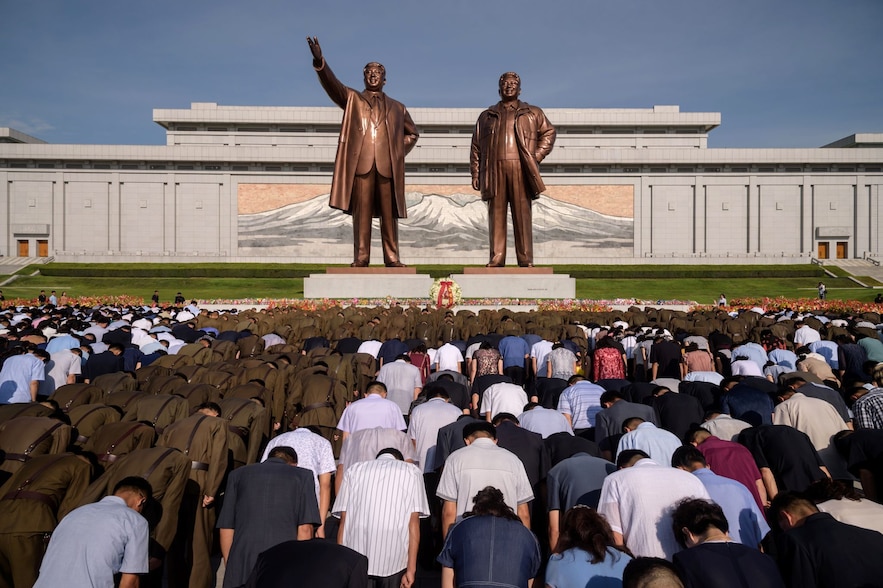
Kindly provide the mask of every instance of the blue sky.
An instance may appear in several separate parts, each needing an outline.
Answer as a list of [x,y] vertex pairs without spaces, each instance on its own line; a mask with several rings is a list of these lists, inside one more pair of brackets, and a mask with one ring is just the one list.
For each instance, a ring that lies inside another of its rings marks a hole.
[[345,84],[361,88],[361,69],[366,61],[381,61],[387,68],[387,92],[410,107],[484,107],[496,101],[496,81],[501,72],[515,70],[522,76],[522,100],[544,107],[647,108],[657,104],[678,104],[684,112],[722,112],[722,125],[709,136],[710,147],[815,147],[857,132],[883,132],[883,0],[550,0],[531,2],[519,0],[329,0],[309,3],[304,0],[152,0],[148,2],[97,0],[0,0],[0,75],[0,126],[9,126],[53,143],[110,144],[165,144],[163,129],[151,121],[153,108],[188,108],[191,102],[216,102],[223,105],[331,106],[312,71],[306,35],[318,35],[330,65]]

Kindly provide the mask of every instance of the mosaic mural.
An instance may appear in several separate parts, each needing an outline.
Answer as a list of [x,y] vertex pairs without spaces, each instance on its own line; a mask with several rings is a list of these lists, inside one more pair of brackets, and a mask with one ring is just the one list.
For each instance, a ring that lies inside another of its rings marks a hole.
[[[328,184],[238,184],[238,242],[240,255],[291,256],[297,258],[346,258],[352,255],[352,227],[350,217],[328,206]],[[601,186],[548,186],[546,192],[533,204],[534,248],[538,263],[552,263],[553,259],[611,256],[632,257],[634,241],[634,189],[632,185],[605,185]],[[426,260],[480,262],[488,254],[487,207],[469,186],[409,185],[407,189],[408,218],[399,222],[399,238],[403,261]],[[375,239],[375,251],[379,254],[379,240]],[[380,233],[375,219],[375,237]]]

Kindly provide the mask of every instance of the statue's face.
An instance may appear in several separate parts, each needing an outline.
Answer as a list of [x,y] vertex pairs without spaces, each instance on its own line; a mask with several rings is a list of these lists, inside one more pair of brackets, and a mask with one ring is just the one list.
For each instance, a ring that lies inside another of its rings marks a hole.
[[372,91],[380,91],[385,83],[385,69],[381,64],[372,62],[365,66],[364,71],[364,80],[366,89]]
[[505,76],[500,80],[499,87],[499,92],[503,101],[509,101],[517,99],[520,94],[521,89],[520,85],[520,81],[517,77],[511,76]]

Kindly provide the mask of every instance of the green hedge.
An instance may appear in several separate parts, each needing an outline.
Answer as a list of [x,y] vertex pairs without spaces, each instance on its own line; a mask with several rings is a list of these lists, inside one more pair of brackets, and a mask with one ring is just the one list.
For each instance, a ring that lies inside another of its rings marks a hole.
[[606,278],[631,279],[669,278],[822,278],[825,274],[820,266],[804,265],[718,266],[691,265],[675,266],[620,265],[618,266],[580,266],[569,268],[555,267],[555,273],[566,273],[577,279]]
[[120,278],[125,277],[140,278],[147,277],[170,278],[222,277],[227,278],[302,278],[314,273],[324,272],[326,265],[284,264],[197,264],[191,265],[173,264],[49,264],[40,267],[40,273],[45,276],[64,277]]
[[[325,273],[326,264],[249,264],[237,263],[183,264],[71,264],[51,263],[43,266],[31,266],[30,272],[36,267],[42,275],[51,277],[134,278],[156,277],[161,278],[186,278],[209,277],[236,278],[302,278],[314,273]],[[825,271],[818,265],[762,265],[756,266],[734,265],[616,265],[590,266],[568,265],[555,267],[553,271],[579,279],[601,279],[606,278],[627,279],[703,278],[822,278]],[[437,278],[463,272],[463,265],[433,265],[429,266],[418,266],[418,271]]]

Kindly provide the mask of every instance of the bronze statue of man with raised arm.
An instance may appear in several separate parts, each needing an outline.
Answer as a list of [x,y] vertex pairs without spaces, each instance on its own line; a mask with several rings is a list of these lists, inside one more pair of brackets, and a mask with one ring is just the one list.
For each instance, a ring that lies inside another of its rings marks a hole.
[[327,65],[317,38],[307,37],[313,60],[313,66],[323,87],[333,102],[342,108],[344,112],[335,162],[329,205],[353,216],[354,252],[352,267],[368,267],[370,260],[372,217],[379,217],[384,260],[386,267],[404,267],[399,255],[397,219],[407,217],[404,184],[404,157],[416,144],[418,137],[417,129],[405,106],[387,96],[382,90],[386,81],[384,65],[374,62],[368,63],[363,70],[365,90],[357,91],[342,84]]
[[519,101],[521,79],[515,72],[506,72],[499,78],[499,92],[501,101],[482,112],[477,121],[472,138],[470,164],[473,188],[481,192],[482,199],[488,203],[490,258],[487,267],[503,267],[506,263],[507,210],[511,210],[518,266],[533,267],[532,202],[546,188],[539,173],[539,164],[552,150],[556,136],[556,131],[540,108]]

